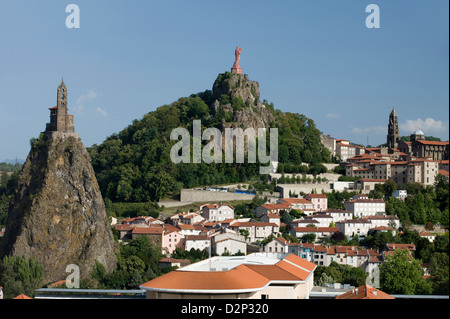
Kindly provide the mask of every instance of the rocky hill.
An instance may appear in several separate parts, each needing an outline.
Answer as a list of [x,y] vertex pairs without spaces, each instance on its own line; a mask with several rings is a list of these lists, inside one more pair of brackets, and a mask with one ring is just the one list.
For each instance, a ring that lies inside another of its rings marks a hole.
[[36,257],[44,268],[44,283],[65,279],[69,275],[65,271],[68,264],[79,265],[81,278],[89,277],[96,261],[101,262],[109,273],[116,268],[116,247],[108,221],[103,200],[90,161],[90,156],[78,137],[54,134],[53,138],[46,139],[43,135],[34,143],[18,179],[18,185],[10,203],[5,235],[0,242],[0,256],[8,255]]
[[260,178],[259,169],[261,163],[203,163],[173,163],[170,158],[171,147],[178,141],[170,140],[171,131],[176,128],[185,128],[192,134],[193,120],[201,120],[202,128],[218,128],[224,133],[224,128],[278,128],[278,160],[282,167],[292,167],[299,166],[304,162],[314,164],[330,161],[330,153],[320,142],[320,133],[313,121],[302,114],[284,112],[275,109],[273,104],[261,99],[258,82],[251,81],[247,75],[226,72],[218,75],[211,89],[184,97],[172,103],[160,106],[154,111],[148,113],[119,132],[112,135],[99,145],[94,145],[88,149],[92,158],[92,162],[103,196],[111,201],[128,202],[140,202],[157,201],[168,196],[176,196],[182,188],[231,183],[240,183]]
[[250,127],[256,130],[259,128],[269,128],[271,124],[275,121],[275,117],[271,111],[267,109],[265,105],[260,100],[260,94],[259,83],[255,81],[250,81],[248,75],[227,72],[218,76],[213,85],[212,96],[213,102],[211,106],[214,115],[219,111],[230,112],[233,114],[233,121],[228,123],[224,120],[222,123],[222,128],[231,127],[233,128],[240,127],[244,129]]

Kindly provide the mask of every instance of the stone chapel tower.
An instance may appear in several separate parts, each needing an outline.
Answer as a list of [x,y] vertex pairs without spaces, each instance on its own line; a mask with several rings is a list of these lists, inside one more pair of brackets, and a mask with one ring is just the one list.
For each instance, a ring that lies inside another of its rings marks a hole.
[[390,148],[398,148],[398,143],[400,142],[400,138],[398,122],[398,116],[395,110],[395,108],[394,107],[391,113],[390,112],[388,128],[387,143],[387,147]]
[[49,109],[50,111],[50,123],[47,123],[46,132],[55,132],[74,133],[73,115],[68,114],[67,95],[67,89],[63,80],[57,89],[57,105]]

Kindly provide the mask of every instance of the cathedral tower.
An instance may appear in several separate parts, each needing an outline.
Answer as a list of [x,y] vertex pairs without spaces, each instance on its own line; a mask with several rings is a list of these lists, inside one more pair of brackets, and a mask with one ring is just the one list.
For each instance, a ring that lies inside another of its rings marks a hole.
[[387,143],[387,147],[390,148],[398,148],[398,143],[400,142],[400,138],[398,122],[398,116],[395,110],[395,108],[394,107],[391,113],[390,112],[388,128]]

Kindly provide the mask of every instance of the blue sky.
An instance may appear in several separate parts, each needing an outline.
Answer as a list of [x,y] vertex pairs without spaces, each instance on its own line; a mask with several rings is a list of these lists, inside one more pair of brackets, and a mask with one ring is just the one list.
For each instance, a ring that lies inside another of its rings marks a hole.
[[[100,144],[107,136],[119,131],[148,112],[185,96],[211,88],[217,74],[229,71],[234,61],[234,50],[237,45],[243,48],[240,64],[246,74],[260,84],[261,96],[283,111],[301,113],[314,120],[320,130],[337,138],[348,139],[356,143],[377,145],[386,142],[388,116],[394,106],[399,115],[400,133],[407,136],[420,127],[425,134],[449,140],[449,82],[448,1],[358,0],[273,1],[255,0],[238,1],[190,0],[167,0],[161,1],[139,0],[39,0],[1,0],[0,5],[0,161],[13,158],[25,159],[29,151],[29,140],[44,130],[49,118],[48,108],[56,105],[56,90],[63,76],[68,89],[69,109],[74,116],[75,128],[85,145]],[[72,2],[80,7],[80,29],[67,29],[65,22],[67,15],[64,8]],[[380,29],[368,29],[365,24],[367,4],[376,3],[380,9]]]

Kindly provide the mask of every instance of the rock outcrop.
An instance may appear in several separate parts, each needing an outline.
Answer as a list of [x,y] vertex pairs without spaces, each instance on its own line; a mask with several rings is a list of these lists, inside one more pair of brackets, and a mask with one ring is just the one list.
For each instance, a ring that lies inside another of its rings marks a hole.
[[260,91],[258,82],[250,80],[247,74],[241,74],[227,72],[219,74],[213,85],[212,96],[213,103],[211,107],[214,114],[221,111],[233,114],[233,124],[226,121],[222,122],[222,128],[231,127],[233,128],[240,127],[244,129],[250,127],[255,129],[262,128],[269,128],[271,123],[276,119],[273,114],[260,100]]
[[0,242],[0,257],[6,255],[22,255],[29,258],[35,256],[44,267],[44,283],[52,282],[64,279],[68,276],[66,269],[67,265],[72,264],[79,266],[81,278],[89,278],[96,261],[100,262],[108,272],[114,271],[117,263],[116,257],[117,249],[108,221],[103,201],[88,152],[76,134],[54,132],[43,135],[34,143],[18,179],[18,185],[10,203],[4,238]]

